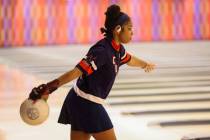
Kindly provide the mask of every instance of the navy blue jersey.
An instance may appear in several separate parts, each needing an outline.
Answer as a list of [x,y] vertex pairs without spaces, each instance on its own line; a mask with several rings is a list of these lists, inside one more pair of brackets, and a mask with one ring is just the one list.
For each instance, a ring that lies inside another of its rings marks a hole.
[[117,45],[114,40],[108,39],[109,38],[104,38],[98,42],[90,48],[87,54],[76,66],[78,68],[83,72],[82,76],[78,78],[77,82],[77,86],[83,91],[85,92],[104,99],[107,97],[112,87],[114,82],[120,66],[126,63],[131,60],[131,54],[127,53],[123,45]]

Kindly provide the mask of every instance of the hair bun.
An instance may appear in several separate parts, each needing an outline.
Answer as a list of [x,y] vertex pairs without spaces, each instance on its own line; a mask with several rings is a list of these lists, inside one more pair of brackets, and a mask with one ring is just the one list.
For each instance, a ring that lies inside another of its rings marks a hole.
[[120,15],[121,10],[119,6],[115,4],[112,5],[108,7],[106,12],[105,15],[109,18],[115,19],[116,18]]
[[107,30],[106,29],[102,27],[101,29],[100,27],[100,30],[102,34],[106,32]]

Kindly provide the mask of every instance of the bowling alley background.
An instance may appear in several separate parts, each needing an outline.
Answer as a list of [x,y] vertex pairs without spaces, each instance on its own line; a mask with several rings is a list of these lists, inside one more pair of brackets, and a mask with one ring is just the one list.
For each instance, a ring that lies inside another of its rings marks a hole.
[[0,0],[0,47],[19,47],[39,46],[44,47],[44,45],[68,44],[77,43],[93,43],[102,37],[100,29],[103,25],[105,17],[104,13],[109,5],[113,3],[119,4],[124,12],[128,13],[132,19],[134,28],[134,35],[133,40],[134,42],[141,41],[164,41],[199,40],[210,39],[210,0]]

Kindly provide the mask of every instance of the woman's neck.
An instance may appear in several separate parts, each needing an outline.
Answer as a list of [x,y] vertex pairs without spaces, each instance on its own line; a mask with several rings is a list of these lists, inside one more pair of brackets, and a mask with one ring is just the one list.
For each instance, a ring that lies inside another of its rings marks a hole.
[[119,45],[120,45],[120,42],[118,37],[116,36],[113,37],[113,38],[116,44]]

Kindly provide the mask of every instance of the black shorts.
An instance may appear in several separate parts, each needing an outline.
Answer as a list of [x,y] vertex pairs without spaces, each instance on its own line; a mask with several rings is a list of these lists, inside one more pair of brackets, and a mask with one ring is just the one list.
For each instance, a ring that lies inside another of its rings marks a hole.
[[100,104],[98,104],[82,98],[83,97],[77,96],[77,95],[73,89],[71,89],[68,94],[63,104],[58,121],[58,123],[67,124],[71,124],[71,129],[74,130],[82,131],[88,133],[95,133],[104,131],[113,128],[113,125],[104,107]]

